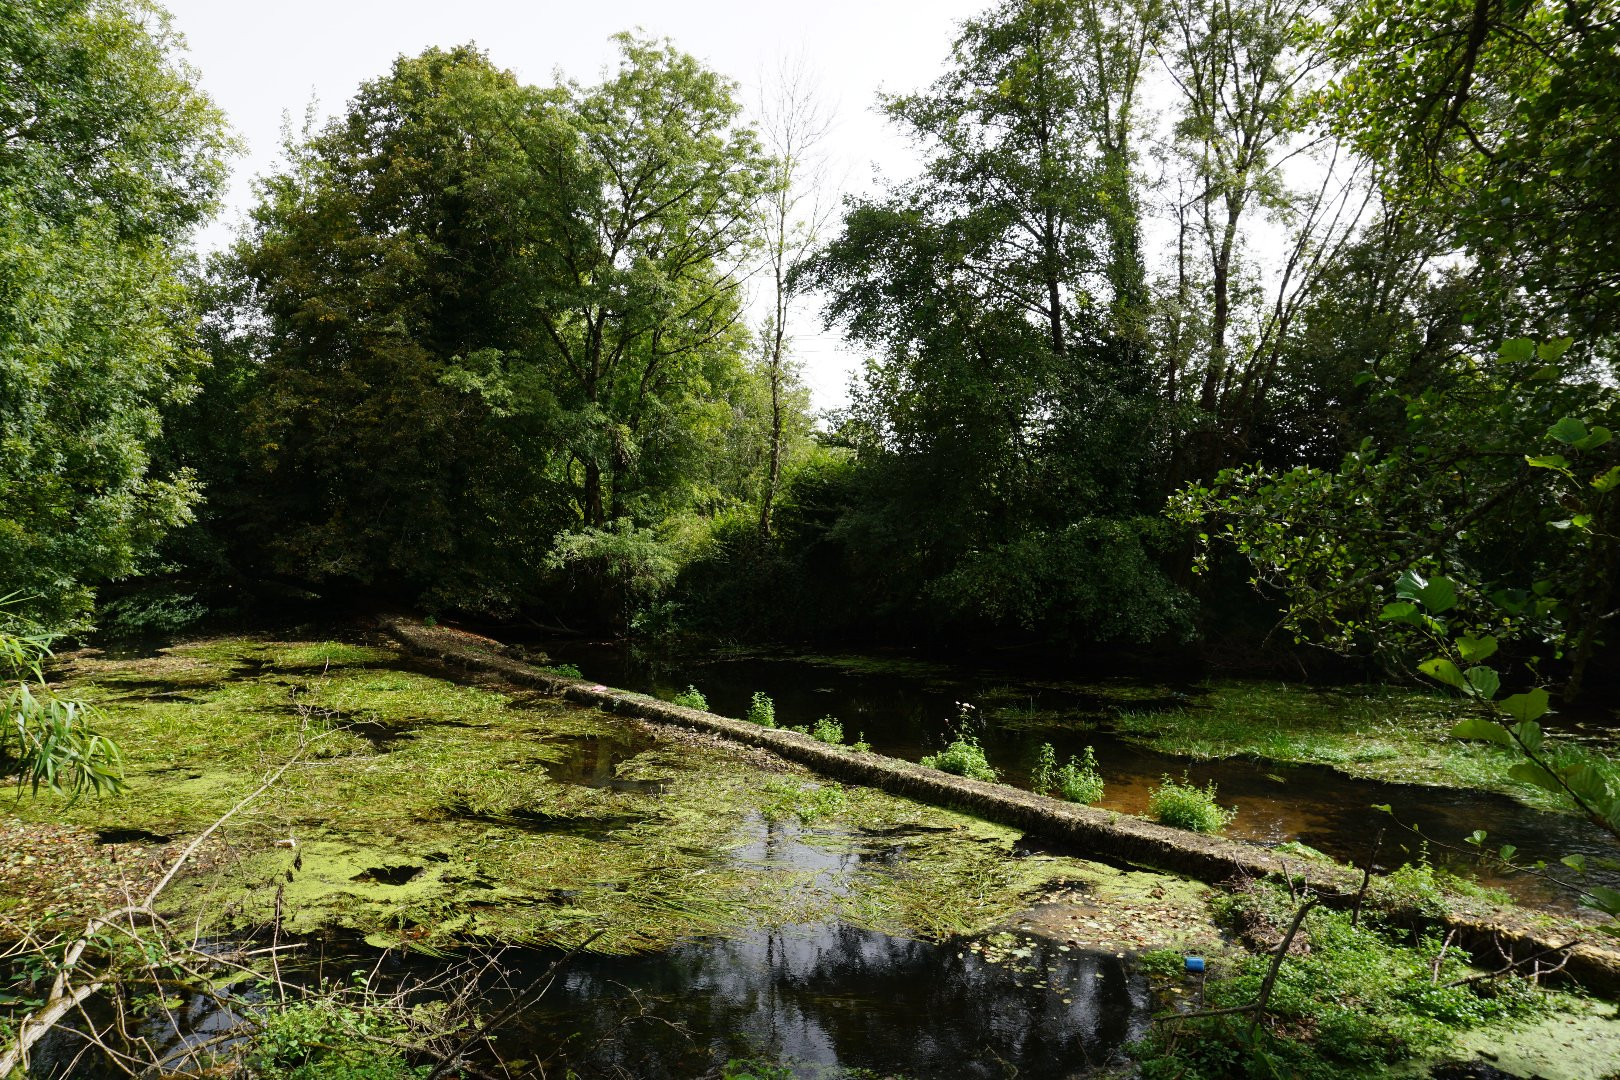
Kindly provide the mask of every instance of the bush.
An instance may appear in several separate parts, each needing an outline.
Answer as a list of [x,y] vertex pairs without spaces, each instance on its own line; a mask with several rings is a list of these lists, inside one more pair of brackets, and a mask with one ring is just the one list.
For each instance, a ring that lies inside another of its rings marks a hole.
[[1093,747],[1087,746],[1079,759],[1072,756],[1066,764],[1058,767],[1054,750],[1051,744],[1043,744],[1038,752],[1036,763],[1031,772],[1031,789],[1035,794],[1046,795],[1055,792],[1067,800],[1089,805],[1100,800],[1104,792],[1104,782],[1097,769]]
[[824,717],[817,721],[810,732],[811,737],[821,742],[833,745],[842,745],[844,740],[844,731],[840,721],[830,715]]
[[965,733],[959,733],[953,742],[941,753],[924,756],[919,764],[948,773],[982,781],[993,782],[999,778],[996,770],[990,766],[977,739]]
[[865,739],[864,732],[860,732],[857,739],[849,748],[858,753],[867,753],[872,751],[872,744]]
[[693,685],[689,685],[685,690],[675,695],[671,702],[675,705],[704,711],[708,711],[708,703],[705,696]]
[[1162,777],[1162,785],[1151,792],[1149,798],[1149,812],[1154,819],[1163,824],[1196,832],[1212,833],[1220,831],[1236,817],[1236,810],[1218,806],[1216,785],[1211,782],[1201,789],[1183,777],[1179,783],[1167,775]]
[[752,696],[750,705],[746,716],[747,720],[764,727],[773,728],[777,726],[775,717],[774,704],[771,698],[763,692],[755,692]]
[[542,665],[539,670],[560,677],[576,679],[582,678],[582,672],[576,665],[565,663]]

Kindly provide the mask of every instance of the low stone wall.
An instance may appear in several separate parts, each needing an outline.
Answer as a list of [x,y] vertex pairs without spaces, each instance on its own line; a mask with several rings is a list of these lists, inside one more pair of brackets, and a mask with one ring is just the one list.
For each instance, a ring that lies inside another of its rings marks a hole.
[[[1360,883],[1360,875],[1341,867],[1281,858],[1260,845],[1161,826],[1143,819],[1037,795],[1017,788],[954,776],[899,759],[828,745],[796,732],[770,728],[575,679],[559,677],[503,655],[501,643],[460,631],[392,617],[381,626],[414,654],[459,667],[493,673],[513,682],[613,713],[684,727],[764,749],[828,776],[933,804],[957,809],[1070,846],[1085,857],[1170,871],[1212,883],[1243,877],[1291,877],[1317,891],[1329,904],[1348,905]],[[1442,918],[1443,928],[1456,933],[1455,943],[1490,964],[1504,951],[1517,958],[1554,950],[1574,938],[1568,926],[1547,927],[1515,910],[1481,905],[1457,909]],[[1568,950],[1567,973],[1589,988],[1611,994],[1620,993],[1620,951],[1584,942]],[[1414,911],[1409,919],[1414,925],[1433,921]]]

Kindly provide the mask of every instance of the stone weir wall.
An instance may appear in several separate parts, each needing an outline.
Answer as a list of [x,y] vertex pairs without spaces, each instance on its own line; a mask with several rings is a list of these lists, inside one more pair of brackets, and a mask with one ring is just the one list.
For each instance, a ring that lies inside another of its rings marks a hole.
[[[966,779],[900,759],[824,744],[805,735],[671,704],[651,697],[555,675],[503,654],[501,643],[469,633],[395,617],[382,620],[381,627],[415,655],[458,667],[496,674],[509,681],[613,713],[696,730],[769,751],[836,779],[963,811],[1069,846],[1085,857],[1170,871],[1215,884],[1241,878],[1290,878],[1315,890],[1326,904],[1348,906],[1360,885],[1360,873],[1340,866],[1282,858],[1260,845],[1171,828],[1138,818],[1042,796],[1009,786]],[[1576,937],[1594,938],[1593,931],[1507,908],[1467,902],[1440,916],[1439,924],[1488,966],[1500,966],[1503,953],[1519,958],[1545,953],[1547,965],[1567,957],[1564,973],[1596,992],[1620,995],[1620,950],[1586,940],[1565,949]],[[1415,910],[1393,915],[1414,925],[1435,924],[1435,918]]]

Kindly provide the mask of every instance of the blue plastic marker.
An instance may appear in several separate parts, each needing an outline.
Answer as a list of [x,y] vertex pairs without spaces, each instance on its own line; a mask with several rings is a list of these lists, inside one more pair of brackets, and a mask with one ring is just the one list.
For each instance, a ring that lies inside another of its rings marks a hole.
[[1187,956],[1185,959],[1185,970],[1190,974],[1200,974],[1204,972],[1205,968],[1205,963],[1204,958],[1197,956]]

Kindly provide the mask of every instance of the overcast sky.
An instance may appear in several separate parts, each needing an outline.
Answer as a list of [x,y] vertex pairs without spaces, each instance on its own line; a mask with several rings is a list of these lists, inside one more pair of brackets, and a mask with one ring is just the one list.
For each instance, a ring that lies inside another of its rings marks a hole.
[[[989,0],[821,0],[810,3],[762,3],[743,0],[387,0],[282,0],[273,4],[238,0],[165,0],[207,90],[248,145],[247,154],[236,162],[226,213],[199,239],[207,248],[223,244],[252,198],[251,177],[275,168],[284,114],[299,120],[312,98],[323,117],[340,110],[361,82],[385,73],[395,56],[472,41],[487,50],[493,61],[532,83],[550,83],[557,72],[584,82],[594,81],[616,56],[610,35],[637,27],[664,37],[743,84],[744,101],[756,102],[760,81],[784,59],[800,56],[819,81],[821,99],[836,110],[837,123],[826,144],[833,171],[850,191],[870,190],[874,167],[895,178],[910,174],[916,159],[873,109],[877,91],[918,89],[941,73],[958,21],[986,7]],[[847,374],[858,361],[834,336],[811,334],[819,322],[811,312],[797,338],[818,409],[843,404]]]

